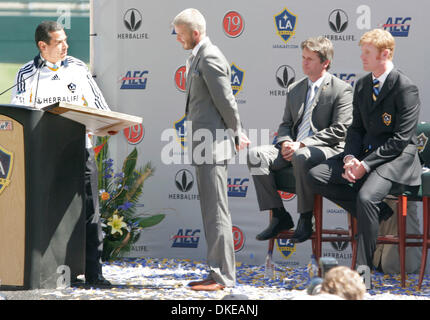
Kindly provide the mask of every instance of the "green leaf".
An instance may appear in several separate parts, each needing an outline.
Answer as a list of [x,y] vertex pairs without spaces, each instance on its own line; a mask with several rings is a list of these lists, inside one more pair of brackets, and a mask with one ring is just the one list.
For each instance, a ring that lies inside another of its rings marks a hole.
[[127,157],[124,161],[122,170],[124,174],[124,179],[126,179],[132,175],[136,165],[137,159],[137,150],[138,149],[134,148]]
[[165,215],[163,214],[159,214],[157,215],[156,215],[144,218],[139,218],[137,221],[139,225],[143,228],[146,228],[151,227],[160,223],[165,217]]

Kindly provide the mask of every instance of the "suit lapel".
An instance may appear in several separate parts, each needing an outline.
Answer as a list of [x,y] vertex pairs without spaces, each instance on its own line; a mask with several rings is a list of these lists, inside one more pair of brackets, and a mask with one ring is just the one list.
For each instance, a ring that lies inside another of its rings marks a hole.
[[311,106],[311,111],[317,105],[322,94],[323,97],[326,93],[327,89],[331,82],[331,74],[327,73],[326,73],[325,77],[320,86],[317,92],[313,102]]
[[391,91],[397,80],[399,75],[399,72],[395,69],[393,69],[388,75],[377,98],[377,99],[374,103],[371,97],[372,97],[373,87],[373,83],[371,73],[369,76],[369,80],[367,81],[368,85],[366,87],[366,91],[365,93],[368,98],[369,96],[369,111],[373,111],[384,99]]
[[304,114],[305,107],[306,103],[307,93],[309,87],[308,82],[308,78],[305,78],[300,86],[300,92],[299,90],[298,96],[300,99],[301,104],[298,104],[297,115],[296,124],[295,122],[294,126],[298,125],[301,121]]
[[399,75],[397,70],[393,69],[388,75],[378,96],[377,99],[374,104],[374,109],[377,105],[381,104],[380,103],[387,95],[390,92],[398,78],[398,74]]
[[201,55],[203,51],[207,46],[211,44],[210,40],[209,40],[201,46],[198,51],[190,66],[186,79],[186,108],[185,113],[188,113],[188,108],[190,91],[192,79],[192,74],[196,67],[201,57]]

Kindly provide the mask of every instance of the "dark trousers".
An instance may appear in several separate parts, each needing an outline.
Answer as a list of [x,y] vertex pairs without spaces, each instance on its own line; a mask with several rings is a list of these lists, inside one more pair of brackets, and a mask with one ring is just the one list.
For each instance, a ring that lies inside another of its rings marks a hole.
[[337,204],[354,216],[357,220],[357,265],[368,265],[371,269],[373,265],[373,254],[376,248],[376,241],[378,236],[380,204],[388,194],[392,186],[392,182],[380,176],[376,171],[372,171],[359,180],[355,183],[350,183],[341,176],[344,171],[343,166],[344,164],[341,158],[334,158],[326,161],[315,167],[310,170],[308,175],[309,183],[316,194],[319,194]]
[[86,149],[86,159],[87,157],[85,173],[85,196],[86,224],[86,260],[85,275],[86,279],[95,277],[99,274],[102,274],[101,258],[103,247],[103,239],[99,209],[98,194],[98,172],[93,149]]

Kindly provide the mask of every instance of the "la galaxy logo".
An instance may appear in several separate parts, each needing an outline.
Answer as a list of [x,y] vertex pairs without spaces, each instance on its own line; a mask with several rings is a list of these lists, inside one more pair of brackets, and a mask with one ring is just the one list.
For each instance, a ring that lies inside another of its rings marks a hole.
[[76,85],[73,83],[71,83],[67,85],[68,89],[73,93],[74,93],[76,89]]
[[385,112],[382,116],[383,121],[386,126],[389,126],[391,123],[392,116],[390,114],[386,113]]
[[180,143],[182,148],[186,148],[186,128],[185,126],[186,116],[185,114],[182,118],[175,122],[174,123],[174,128],[176,132],[176,138],[179,143]]
[[425,149],[428,139],[428,137],[422,132],[421,134],[417,136],[418,144],[417,149],[418,147],[419,152],[421,152]]
[[285,7],[283,10],[276,15],[274,17],[275,26],[277,30],[277,33],[286,44],[290,39],[292,37],[295,35],[296,24],[297,20],[297,16],[292,13]]
[[13,164],[13,153],[0,146],[0,195],[6,187],[8,187],[11,181],[10,178],[12,170]]
[[240,68],[234,63],[232,63],[231,68],[231,84],[234,96],[235,95],[236,96],[238,92],[242,90],[245,72],[246,71]]
[[285,259],[289,259],[296,251],[296,245],[288,239],[276,239],[277,249]]

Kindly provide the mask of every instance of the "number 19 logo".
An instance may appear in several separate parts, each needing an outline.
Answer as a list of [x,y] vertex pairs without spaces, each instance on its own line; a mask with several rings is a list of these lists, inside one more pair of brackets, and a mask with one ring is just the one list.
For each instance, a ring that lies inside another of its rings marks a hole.
[[242,17],[238,12],[234,11],[230,11],[225,14],[225,15],[223,19],[223,29],[225,33],[228,37],[235,38],[241,35],[244,29],[244,21]]

